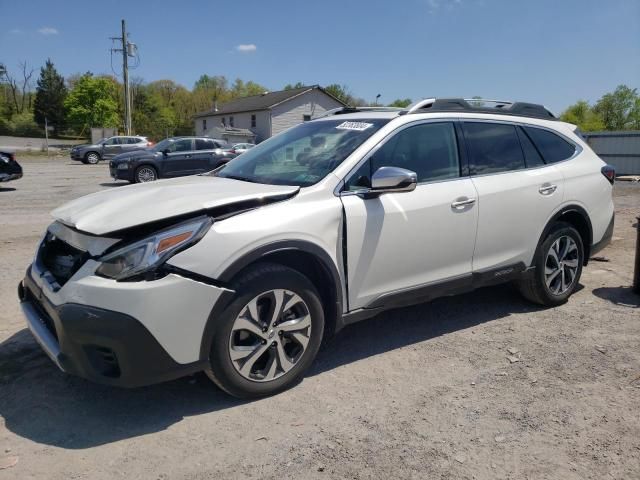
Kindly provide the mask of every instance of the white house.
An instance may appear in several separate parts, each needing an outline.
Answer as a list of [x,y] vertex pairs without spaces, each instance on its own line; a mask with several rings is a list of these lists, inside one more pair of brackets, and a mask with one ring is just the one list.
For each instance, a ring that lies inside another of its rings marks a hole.
[[[225,131],[230,142],[252,140],[248,137],[251,132],[255,141],[259,142],[293,126],[318,116],[328,110],[346,105],[319,86],[311,86],[273,92],[265,92],[264,94],[240,98],[222,105],[216,109],[198,114],[194,118],[196,135],[205,135],[217,138],[225,137]],[[244,139],[239,138],[244,135]]]

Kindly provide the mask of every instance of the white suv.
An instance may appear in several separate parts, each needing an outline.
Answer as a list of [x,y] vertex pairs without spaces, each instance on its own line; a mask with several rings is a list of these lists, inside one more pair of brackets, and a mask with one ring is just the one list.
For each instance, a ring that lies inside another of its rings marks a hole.
[[541,105],[456,99],[427,99],[407,109],[339,109],[269,139],[212,173],[94,193],[58,208],[18,291],[30,330],[54,362],[65,371],[111,385],[140,386],[203,370],[231,395],[250,397],[276,393],[299,380],[315,358],[322,341],[346,325],[390,309],[501,282],[515,281],[527,299],[549,306],[563,303],[575,289],[587,259],[611,240],[614,212],[612,199],[614,170],[597,157],[572,126],[557,120]]

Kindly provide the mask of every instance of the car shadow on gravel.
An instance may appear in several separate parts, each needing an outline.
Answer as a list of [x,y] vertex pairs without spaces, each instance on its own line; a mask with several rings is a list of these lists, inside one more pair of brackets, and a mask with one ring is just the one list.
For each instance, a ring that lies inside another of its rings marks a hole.
[[640,308],[640,295],[634,293],[631,287],[603,287],[594,289],[592,293],[599,298],[609,301],[619,306],[623,306],[633,308]]
[[[17,435],[35,442],[70,449],[84,449],[164,430],[186,417],[219,411],[241,405],[247,401],[235,399],[219,390],[202,374],[148,387],[128,390],[98,385],[60,372],[40,349],[26,328],[0,344],[0,414],[4,419],[6,428]],[[374,318],[347,327],[322,350],[307,376],[318,375],[344,365],[392,350],[438,337],[448,333],[507,317],[515,313],[532,312],[541,309],[526,302],[509,286],[498,286],[455,297],[442,298],[428,303],[386,312]]]
[[109,182],[101,183],[98,185],[105,187],[120,187],[128,185],[130,185],[130,183],[125,181],[121,182]]
[[0,193],[5,192],[16,191],[16,188],[10,187],[0,187]]

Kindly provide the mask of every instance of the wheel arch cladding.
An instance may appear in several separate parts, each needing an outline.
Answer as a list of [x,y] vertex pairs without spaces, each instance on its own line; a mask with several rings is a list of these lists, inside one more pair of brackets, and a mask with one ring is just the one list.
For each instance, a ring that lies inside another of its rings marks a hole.
[[[282,241],[266,245],[250,252],[234,262],[219,276],[218,281],[228,285],[248,268],[258,263],[274,263],[294,269],[304,275],[314,284],[320,296],[325,316],[325,338],[330,336],[342,327],[343,304],[342,299],[342,283],[337,269],[330,257],[322,248],[312,243],[304,241]],[[232,300],[236,292],[229,292],[221,297],[212,310],[205,327],[201,349],[201,359],[208,358],[217,318]]]
[[581,206],[574,205],[564,207],[553,216],[547,224],[540,239],[539,244],[541,244],[547,236],[555,223],[560,222],[565,222],[573,226],[579,233],[583,243],[584,255],[583,265],[587,265],[589,259],[593,236],[592,229],[592,225],[587,212]]

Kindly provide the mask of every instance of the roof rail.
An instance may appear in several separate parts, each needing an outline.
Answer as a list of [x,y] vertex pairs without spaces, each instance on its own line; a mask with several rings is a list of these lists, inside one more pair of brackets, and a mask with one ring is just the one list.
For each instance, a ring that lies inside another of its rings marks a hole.
[[428,98],[415,103],[402,112],[402,114],[427,113],[424,111],[461,111],[479,113],[489,113],[493,114],[522,116],[554,120],[557,118],[547,109],[543,105],[523,102],[517,102],[476,98]]
[[378,111],[381,112],[400,112],[404,110],[403,108],[395,107],[386,107],[382,106],[376,107],[377,106],[369,107],[351,107],[348,106],[344,107],[340,107],[332,109],[326,111],[322,114],[318,116],[313,118],[314,120],[320,118],[336,115],[369,111],[372,112]]

